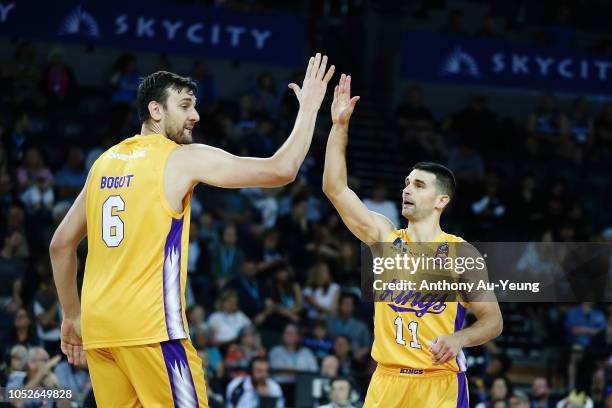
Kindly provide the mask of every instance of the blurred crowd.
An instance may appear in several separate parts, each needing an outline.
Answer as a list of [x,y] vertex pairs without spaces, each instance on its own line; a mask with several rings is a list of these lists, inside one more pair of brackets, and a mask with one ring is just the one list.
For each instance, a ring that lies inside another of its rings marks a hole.
[[[359,406],[375,366],[369,355],[372,342],[372,305],[360,303],[360,247],[320,191],[323,145],[313,146],[296,182],[284,188],[228,190],[199,186],[193,195],[188,265],[187,310],[191,337],[205,368],[211,407],[294,406],[305,398],[301,384],[321,380],[317,395],[307,386],[310,406],[342,407]],[[84,88],[60,49],[49,50],[42,65],[40,52],[32,42],[18,42],[12,59],[0,64],[0,203],[0,352],[3,357],[0,384],[9,388],[40,387],[71,389],[81,402],[92,399],[87,367],[69,365],[59,351],[61,314],[47,252],[50,238],[83,185],[91,165],[103,150],[141,130],[134,105],[140,72],[136,55],[122,54],[109,69],[106,83]],[[392,121],[402,151],[421,152],[424,158],[446,162],[456,173],[461,192],[448,218],[467,238],[494,239],[500,229],[513,239],[577,241],[600,238],[612,240],[611,219],[605,212],[608,170],[612,147],[612,105],[593,112],[587,100],[577,99],[568,113],[560,110],[553,95],[545,95],[523,124],[502,121],[486,107],[486,99],[478,96],[451,118],[436,119],[418,88],[411,88]],[[540,347],[554,347],[548,374],[513,385],[508,378],[513,367],[506,344],[497,341],[466,351],[474,363],[468,373],[473,407],[612,407],[610,380],[612,337],[612,307],[587,303],[580,305],[534,305],[514,311],[535,322],[533,333]],[[189,74],[200,84],[198,102],[201,121],[194,131],[194,141],[215,145],[238,155],[270,156],[290,132],[298,104],[281,84],[300,78],[276,78],[264,71],[232,99],[220,98],[220,84],[202,62],[196,62]],[[383,188],[363,196],[369,206],[400,222],[397,202],[387,199]],[[79,280],[83,277],[86,243],[79,250]],[[173,70],[170,60],[162,54],[157,68]],[[551,381],[562,378],[553,391]],[[403,161],[422,158],[405,155]]]

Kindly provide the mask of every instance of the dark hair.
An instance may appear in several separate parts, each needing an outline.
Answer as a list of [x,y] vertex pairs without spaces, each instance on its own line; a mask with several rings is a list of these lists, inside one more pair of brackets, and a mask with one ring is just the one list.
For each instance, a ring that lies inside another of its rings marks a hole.
[[415,170],[420,170],[431,173],[435,175],[438,186],[443,193],[448,195],[452,199],[454,195],[455,191],[456,185],[455,177],[452,171],[446,167],[440,164],[431,162],[419,162],[414,165],[412,169]]
[[264,362],[269,365],[269,362],[267,358],[261,356],[257,356],[250,360],[248,369],[249,375],[253,375],[253,368],[255,364],[256,363],[260,362]]
[[349,385],[349,398],[350,400],[350,395],[353,389],[353,384],[352,380],[348,377],[344,376],[337,376],[331,380],[329,384],[330,388],[331,390],[331,388],[335,382],[342,381],[344,381],[348,383]]
[[167,89],[170,88],[179,91],[186,89],[194,94],[197,93],[197,85],[195,81],[188,77],[183,77],[173,73],[165,71],[158,71],[141,79],[138,88],[137,100],[138,102],[138,114],[142,123],[146,122],[151,117],[148,108],[148,104],[152,101],[156,101],[160,103],[165,107],[168,96]]

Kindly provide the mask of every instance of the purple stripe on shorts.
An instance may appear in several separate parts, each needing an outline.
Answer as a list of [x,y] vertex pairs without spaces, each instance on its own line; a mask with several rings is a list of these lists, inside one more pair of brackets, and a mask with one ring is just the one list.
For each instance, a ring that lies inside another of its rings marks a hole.
[[180,340],[171,340],[169,341],[160,343],[169,378],[175,408],[187,408],[198,407],[198,399],[185,350]]
[[467,390],[466,377],[465,373],[461,372],[457,373],[458,383],[458,391],[457,408],[469,408],[468,401],[468,395]]
[[169,340],[187,338],[183,322],[183,317],[181,299],[181,265],[183,224],[184,218],[178,219],[173,218],[170,230],[167,236],[164,252],[163,275],[163,297],[165,318]]
[[[462,303],[457,303],[457,308],[456,317],[454,325],[455,332],[460,331],[463,326],[464,321],[465,317],[465,308],[460,304]],[[462,352],[461,349],[456,359],[457,366],[458,366],[460,371],[464,370],[459,360],[459,359]]]

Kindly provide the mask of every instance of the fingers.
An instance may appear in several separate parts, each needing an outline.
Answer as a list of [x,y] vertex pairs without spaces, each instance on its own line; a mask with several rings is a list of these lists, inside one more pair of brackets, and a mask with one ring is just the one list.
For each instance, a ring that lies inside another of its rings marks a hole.
[[352,98],[351,97],[350,103],[352,107],[353,109],[354,107],[359,99],[360,99],[360,96],[356,96]]
[[337,84],[334,88],[334,91],[333,102],[337,101],[338,95],[338,91],[339,87]]
[[331,79],[332,78],[335,71],[335,67],[333,64],[328,71],[323,79],[323,81],[327,84]]
[[305,79],[309,78],[311,74],[313,67],[315,58],[314,57],[310,57],[305,76]]
[[317,74],[320,66],[321,60],[321,54],[317,53],[313,60],[311,68],[309,63],[309,67],[310,69],[308,70],[305,78],[316,77]]
[[299,97],[300,90],[301,90],[299,86],[298,85],[294,83],[290,83],[288,86],[289,88],[293,90],[296,95],[296,97]]
[[[325,55],[323,55],[320,66],[319,67],[316,73],[315,79],[322,79],[325,73],[326,68],[328,60],[328,57]],[[318,57],[321,54],[317,54]]]

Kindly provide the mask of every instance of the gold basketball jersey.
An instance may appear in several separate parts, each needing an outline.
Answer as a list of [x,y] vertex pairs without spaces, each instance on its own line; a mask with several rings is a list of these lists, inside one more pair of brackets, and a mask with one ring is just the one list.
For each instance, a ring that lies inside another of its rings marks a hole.
[[91,168],[86,194],[88,249],[81,299],[81,320],[84,349],[138,345],[187,338],[187,322],[185,314],[185,292],[191,192],[183,200],[183,210],[180,214],[172,210],[165,196],[163,180],[168,155],[179,145],[161,135],[137,135],[121,142],[103,153]]
[[[375,305],[374,328],[374,342],[372,350],[372,358],[380,364],[401,370],[405,374],[434,374],[448,372],[461,372],[467,369],[464,355],[461,351],[456,358],[435,367],[432,362],[432,354],[429,350],[431,342],[438,336],[451,334],[461,329],[464,319],[467,306],[466,302],[449,302],[442,300],[438,302],[420,302],[417,294],[406,303],[405,297],[397,297],[391,296],[383,301],[376,300]],[[442,233],[434,242],[439,243],[437,251],[448,251],[449,243],[463,242],[462,238],[450,234]],[[389,240],[394,245],[410,245],[412,241],[404,229],[394,231]]]

